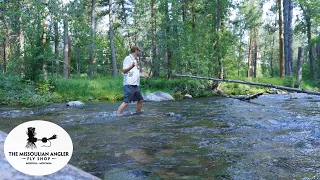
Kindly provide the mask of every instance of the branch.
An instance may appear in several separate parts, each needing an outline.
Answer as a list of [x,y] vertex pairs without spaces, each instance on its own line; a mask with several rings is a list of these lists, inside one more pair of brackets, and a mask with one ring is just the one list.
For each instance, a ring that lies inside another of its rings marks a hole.
[[251,101],[249,100],[257,98],[265,93],[261,92],[259,93],[257,93],[250,96],[229,96],[232,98],[237,99],[243,101]]

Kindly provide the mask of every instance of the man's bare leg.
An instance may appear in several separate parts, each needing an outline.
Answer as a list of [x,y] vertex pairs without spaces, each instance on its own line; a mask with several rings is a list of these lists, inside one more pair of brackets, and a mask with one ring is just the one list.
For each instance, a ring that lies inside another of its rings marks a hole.
[[121,114],[126,106],[129,104],[125,102],[123,102],[119,107],[116,113],[119,114]]
[[142,106],[143,102],[143,100],[139,100],[141,101],[138,101],[136,109],[136,113],[141,113]]

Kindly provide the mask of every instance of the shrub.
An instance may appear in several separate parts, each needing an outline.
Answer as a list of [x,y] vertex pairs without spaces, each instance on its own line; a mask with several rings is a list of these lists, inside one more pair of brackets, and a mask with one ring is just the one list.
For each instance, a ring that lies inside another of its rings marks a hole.
[[0,98],[1,104],[7,104],[11,105],[16,104],[33,105],[37,105],[44,104],[48,103],[49,98],[48,93],[44,93],[43,89],[38,91],[34,82],[29,80],[25,80],[20,77],[19,76],[5,73],[4,74],[0,74]]

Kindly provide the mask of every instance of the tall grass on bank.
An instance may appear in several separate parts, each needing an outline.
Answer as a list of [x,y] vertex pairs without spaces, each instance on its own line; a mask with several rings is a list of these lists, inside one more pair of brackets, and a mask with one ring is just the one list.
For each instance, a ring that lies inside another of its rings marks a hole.
[[109,100],[113,101],[122,99],[123,88],[122,85],[122,78],[104,77],[99,77],[90,81],[86,78],[74,78],[68,79],[60,78],[53,80],[54,91],[64,97],[69,100],[81,100],[85,101],[90,100]]
[[[92,101],[121,101],[123,98],[123,78],[120,76],[116,78],[112,77],[97,77],[91,80],[86,77],[74,77],[69,79],[65,79],[62,77],[51,77],[45,81],[35,83],[31,81],[22,79],[22,78],[16,75],[6,74],[0,73],[0,104],[12,105],[17,104],[28,105],[33,106],[51,103],[60,103],[75,100],[80,100],[85,102]],[[181,98],[186,94],[190,94],[194,97],[209,97],[215,94],[211,91],[212,81],[187,78],[180,78],[169,80],[162,78],[153,78],[145,79],[141,78],[140,88],[143,94],[145,94],[160,91],[166,92],[172,95],[177,99]],[[230,95],[249,95],[258,92],[264,92],[269,88],[233,83],[224,83],[220,86],[224,92]],[[287,86],[291,87],[295,85],[294,79],[287,78],[283,79],[277,78],[258,78],[254,79],[240,79],[246,81],[252,81],[283,86]],[[318,90],[316,81],[303,81],[301,87],[302,89],[309,90]]]

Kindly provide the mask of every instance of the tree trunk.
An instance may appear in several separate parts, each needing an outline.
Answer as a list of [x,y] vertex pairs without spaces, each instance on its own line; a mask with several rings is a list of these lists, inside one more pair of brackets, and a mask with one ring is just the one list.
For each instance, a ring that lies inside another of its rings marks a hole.
[[[216,0],[216,10],[215,15],[213,18],[214,22],[211,24],[215,25],[214,29],[214,33],[216,37],[216,42],[214,46],[215,54],[215,55],[213,58],[213,64],[215,64],[215,62],[218,62],[218,65],[216,69],[216,77],[220,79],[223,79],[223,67],[221,55],[220,38],[219,31],[220,33],[221,21],[221,16],[220,12],[221,4],[220,0]],[[221,83],[220,81],[216,81],[212,84],[211,89],[214,91],[218,91],[220,88]]]
[[[216,26],[217,40],[216,47],[217,53],[218,67],[218,78],[223,78],[223,66],[220,49],[220,37],[219,35],[221,23],[221,15],[220,10],[221,6],[221,2],[220,1],[222,0],[217,0],[216,17]],[[218,88],[219,90],[219,85]]]
[[42,65],[42,69],[43,75],[44,80],[47,80],[47,69],[46,71],[47,66],[44,62]]
[[2,56],[3,58],[2,62],[0,62],[0,74],[3,73],[4,73],[5,67],[4,69],[4,65],[6,61],[6,41],[7,31],[6,24],[5,20],[4,15],[2,12],[5,10],[2,10],[7,8],[5,5],[4,7],[0,7],[0,22],[4,23],[3,24],[3,29],[2,29],[4,37],[0,39],[1,41],[1,45],[0,47],[2,47],[0,57]]
[[191,10],[192,18],[192,25],[193,33],[195,33],[196,23],[196,15],[195,8],[196,4],[195,0],[192,0],[192,6]]
[[258,53],[258,34],[256,29],[254,29],[254,37],[255,35],[254,42],[254,51],[255,49],[254,54],[254,78],[258,77],[257,76],[257,69]]
[[4,37],[3,42],[3,67],[2,72],[5,73],[7,72],[7,65],[6,50],[6,43],[7,45],[6,41],[6,37]]
[[292,0],[284,0],[283,2],[283,6],[284,24],[284,45],[285,69],[285,75],[287,76],[291,76],[292,74],[292,68],[293,64],[292,55],[292,43],[293,37],[292,39],[293,34],[292,25],[292,17],[293,5]]
[[157,28],[156,19],[156,7],[155,0],[151,0],[151,22],[152,40],[151,50],[152,54],[152,62],[150,74],[151,72],[154,77],[159,77],[159,63],[156,59],[157,55],[156,34],[157,33],[156,26]]
[[88,71],[88,75],[89,79],[92,79],[94,70],[94,61],[95,49],[94,51],[95,45],[95,39],[94,41],[95,35],[95,7],[96,1],[94,0],[92,0],[91,13],[91,30],[90,32],[91,40],[89,54],[89,60],[88,65],[89,63]]
[[[180,46],[180,34],[178,26],[179,26],[179,15],[177,9],[179,9],[179,5],[181,5],[177,2],[173,1],[172,6],[172,19],[173,23],[172,34],[171,36],[173,37],[171,48],[172,48],[172,57],[181,57],[180,51],[181,53]],[[170,78],[172,77],[173,69],[174,69],[178,72],[181,72],[181,68],[182,64],[181,61],[175,61],[174,63],[172,58],[171,63],[172,61]],[[175,67],[179,67],[177,68],[173,68]]]
[[242,60],[242,54],[241,56],[242,50],[242,39],[241,41],[242,37],[242,33],[239,41],[238,53],[237,68],[238,73],[237,71],[238,77],[240,77],[240,64]]
[[111,54],[113,71],[112,72],[112,76],[115,77],[117,76],[117,71],[116,60],[116,56],[114,44],[114,39],[113,35],[114,37],[113,28],[113,0],[110,0],[109,3],[109,32],[110,44]]
[[126,24],[127,26],[127,21],[126,6],[126,2],[127,1],[123,0],[120,2],[121,6],[121,14],[122,20],[125,26]]
[[307,31],[308,45],[309,57],[310,67],[311,71],[312,79],[315,80],[315,67],[314,58],[312,50],[312,44],[311,40],[312,42],[311,31],[311,20],[308,16],[306,19],[307,23]]
[[262,55],[261,59],[262,66],[261,71],[262,69],[261,73],[264,77],[266,74],[267,63],[266,62],[267,52],[266,54],[267,46],[267,42],[270,43],[266,40],[265,39],[266,42],[264,42],[263,57]]
[[127,42],[129,47],[132,47],[133,43],[131,39],[131,34],[129,30],[128,29],[128,16],[126,12],[126,0],[122,0],[118,3],[120,3],[121,9],[121,19],[123,27],[123,29],[125,32],[125,38]]
[[188,0],[182,0],[182,21],[185,23],[186,22],[187,14]]
[[[25,40],[24,36],[24,32],[21,28],[21,25],[20,25],[19,30],[19,39],[20,47],[19,45],[20,49],[19,60],[19,66],[18,64],[19,69],[18,72],[21,77],[24,77],[24,63],[23,65],[24,53],[25,49],[24,46]],[[19,19],[20,24],[23,22],[22,21],[21,15]]]
[[[24,36],[23,31],[21,28],[22,21],[21,12],[17,12],[14,16],[15,21],[14,24],[15,28],[13,29],[16,29],[17,43],[14,44],[17,44],[15,48],[16,48],[16,52],[17,64],[17,72],[22,78],[24,75],[23,68],[24,44]],[[21,3],[16,3],[16,7],[17,9],[21,9],[22,6]]]
[[55,45],[55,49],[54,47],[55,53],[55,57],[54,55],[55,63],[55,71],[57,75],[60,75],[60,70],[59,55],[59,30],[58,23],[56,17],[54,17],[54,35],[55,41],[54,39]]
[[283,65],[283,33],[282,22],[283,24],[282,19],[282,13],[281,0],[277,0],[278,9],[279,15],[279,60],[280,74],[280,78],[283,78],[283,68],[284,70]]
[[[237,68],[237,74],[239,78],[240,76],[240,70],[241,56],[241,44],[239,48],[238,51],[238,55]],[[241,43],[241,39],[240,42]]]
[[299,47],[298,49],[298,53],[297,68],[298,68],[297,71],[297,85],[299,89],[301,88],[302,74],[302,63],[303,65],[302,60],[302,47]]
[[290,73],[289,75],[291,76],[293,72],[293,52],[292,48],[293,40],[293,29],[292,25],[293,17],[293,4],[292,0],[290,0],[289,8],[288,19],[288,29],[289,27],[288,34],[288,59],[289,63]]
[[258,58],[257,60],[258,56],[258,49],[257,40],[255,40],[254,43],[254,61],[253,59],[254,66],[253,70],[254,78],[257,78],[257,64]]
[[309,59],[311,75],[313,80],[315,80],[315,70],[314,59],[312,50],[312,46],[311,39],[312,41],[311,32],[311,19],[309,11],[311,11],[305,7],[301,4],[300,3],[300,8],[302,9],[305,20],[305,21],[307,28],[307,37],[308,45]]
[[166,24],[165,22],[166,26],[166,59],[165,57],[167,64],[167,79],[171,79],[172,73],[172,55],[173,55],[171,50],[170,47],[170,41],[171,37],[170,26],[169,27],[170,22],[169,13],[169,9],[168,0],[166,0],[165,6]]
[[71,40],[70,31],[68,34],[68,67],[67,65],[68,69],[68,75],[70,78],[71,70],[71,64],[72,50],[72,46],[71,42],[72,44]]
[[64,17],[64,57],[63,72],[64,78],[67,79],[69,78],[68,67],[69,66],[68,62],[69,58],[68,59],[69,52],[68,54],[69,50],[69,44],[68,40],[69,42],[68,33],[68,22],[67,17]]
[[288,22],[288,4],[289,6],[288,1],[291,1],[289,0],[283,0],[283,24],[284,30],[283,28],[284,44],[284,64],[285,76],[290,76],[288,75],[289,73],[288,56],[288,26],[287,28]]
[[274,88],[289,91],[301,93],[304,93],[316,95],[320,95],[320,92],[316,91],[300,90],[302,89],[293,88],[289,87],[281,86],[270,84],[261,83],[257,82],[250,82],[238,80],[224,79],[212,78],[196,76],[189,75],[185,75],[175,74],[176,77],[186,77],[200,79],[210,80],[215,81],[224,82],[237,83],[241,84],[254,85],[258,86]]
[[76,49],[76,53],[77,65],[77,72],[79,78],[80,76],[80,71],[81,73],[80,68],[80,49],[77,45]]
[[[46,50],[47,36],[47,27],[46,20],[45,18],[42,20],[43,24],[43,28],[42,41],[42,46],[43,52],[44,54]],[[43,77],[45,81],[47,78],[47,74],[46,65],[47,67],[46,63],[46,59],[45,58],[42,65]]]
[[318,45],[316,51],[317,51],[318,65],[318,78],[320,81],[320,45]]
[[251,32],[253,31],[251,30],[250,29],[249,42],[248,57],[248,64],[247,77],[250,78],[251,76],[251,62],[252,48],[252,39],[251,35],[252,36]]
[[243,60],[243,51],[242,47],[243,43],[242,42],[244,34],[244,28],[243,30],[242,26],[243,28],[242,23],[240,20],[240,26],[239,24],[240,29],[240,33],[239,42],[238,51],[237,66],[237,72],[238,70],[237,74],[239,78],[240,76],[240,69],[241,63]]
[[274,54],[274,50],[275,38],[273,34],[272,39],[272,45],[271,49],[272,53],[271,52],[270,66],[270,76],[273,77],[274,77],[274,71],[273,64]]
[[47,41],[46,42],[47,38],[47,33],[46,35],[47,28],[46,19],[44,19],[42,20],[43,24],[43,30],[42,39],[42,43],[43,47],[44,47]]

